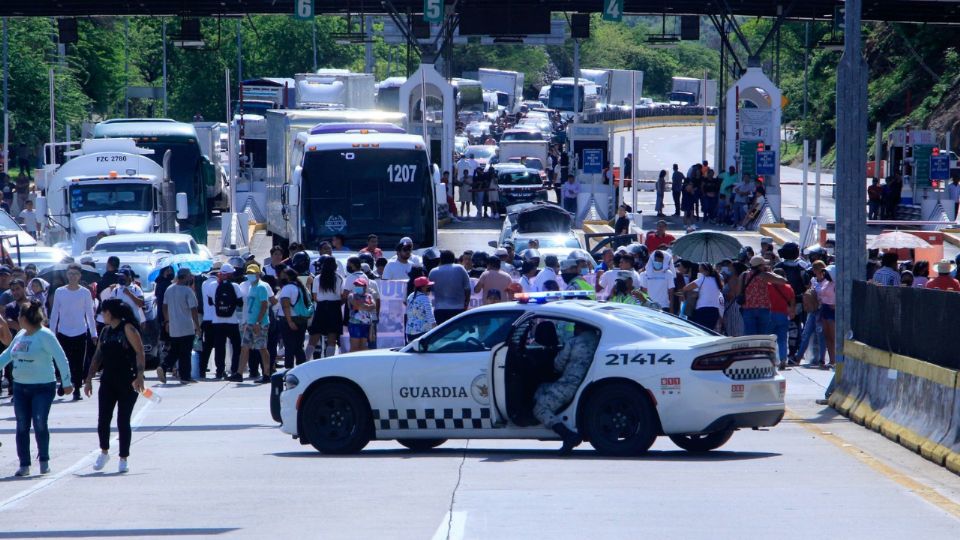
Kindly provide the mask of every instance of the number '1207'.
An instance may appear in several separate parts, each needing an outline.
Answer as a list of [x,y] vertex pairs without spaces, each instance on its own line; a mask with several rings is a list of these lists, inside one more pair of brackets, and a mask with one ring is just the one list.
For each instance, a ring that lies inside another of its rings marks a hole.
[[623,353],[617,354],[611,353],[605,355],[607,365],[613,366],[620,365],[640,364],[641,365],[648,364],[652,365],[658,363],[671,365],[674,361],[669,352],[658,357],[656,353],[638,353],[634,355],[627,353]]
[[387,171],[388,171],[389,182],[394,183],[402,183],[413,182],[416,174],[417,165],[403,165],[395,164],[393,165],[388,165]]

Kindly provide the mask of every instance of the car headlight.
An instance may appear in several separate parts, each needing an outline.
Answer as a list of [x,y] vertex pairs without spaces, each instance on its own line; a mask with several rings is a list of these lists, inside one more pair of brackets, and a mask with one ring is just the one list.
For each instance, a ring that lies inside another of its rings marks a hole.
[[299,383],[299,379],[293,374],[287,373],[284,378],[284,386],[285,390],[289,390],[293,389],[297,387]]

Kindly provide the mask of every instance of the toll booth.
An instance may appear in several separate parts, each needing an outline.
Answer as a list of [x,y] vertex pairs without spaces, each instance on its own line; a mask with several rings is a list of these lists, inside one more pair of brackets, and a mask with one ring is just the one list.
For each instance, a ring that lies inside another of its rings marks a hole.
[[736,164],[738,172],[762,179],[766,192],[767,203],[777,219],[781,219],[780,150],[781,117],[783,104],[781,92],[759,67],[749,67],[744,76],[731,86],[726,96],[725,159],[723,170],[731,164]]
[[407,115],[408,133],[422,135],[427,143],[431,162],[439,167],[441,171],[453,171],[454,138],[456,131],[456,105],[453,86],[430,64],[421,64],[419,69],[409,77],[400,88],[399,97],[400,112]]
[[576,217],[576,223],[581,223],[594,207],[600,219],[610,219],[615,215],[616,195],[614,183],[603,184],[603,170],[605,164],[610,163],[612,146],[611,130],[606,124],[593,124],[571,123],[566,131],[568,150],[570,154],[571,169],[580,187]]

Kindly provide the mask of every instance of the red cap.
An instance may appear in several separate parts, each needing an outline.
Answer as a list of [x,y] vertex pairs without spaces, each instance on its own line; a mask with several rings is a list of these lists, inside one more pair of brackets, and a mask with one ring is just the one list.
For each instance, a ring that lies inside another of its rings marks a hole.
[[418,288],[426,286],[433,286],[435,282],[431,282],[428,277],[424,276],[420,276],[422,277],[417,277],[414,281],[414,286]]
[[357,278],[353,283],[353,285],[358,286],[366,286],[368,285],[368,281],[364,278],[360,277],[362,278]]

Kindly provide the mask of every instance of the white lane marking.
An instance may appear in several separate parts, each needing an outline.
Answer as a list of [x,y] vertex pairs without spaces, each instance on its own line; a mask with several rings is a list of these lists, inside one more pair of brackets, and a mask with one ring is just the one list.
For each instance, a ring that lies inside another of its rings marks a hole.
[[[82,457],[69,467],[50,476],[44,477],[44,479],[30,487],[0,502],[0,512],[8,509],[16,503],[25,499],[45,489],[62,478],[75,472],[92,463],[100,452],[97,448]],[[148,400],[144,407],[137,413],[131,421],[131,426],[133,430],[137,429],[145,416],[147,411],[153,406],[154,402]],[[115,447],[118,441],[118,435],[111,439],[111,446]]]
[[464,538],[467,511],[455,511],[446,513],[431,540],[459,540]]

